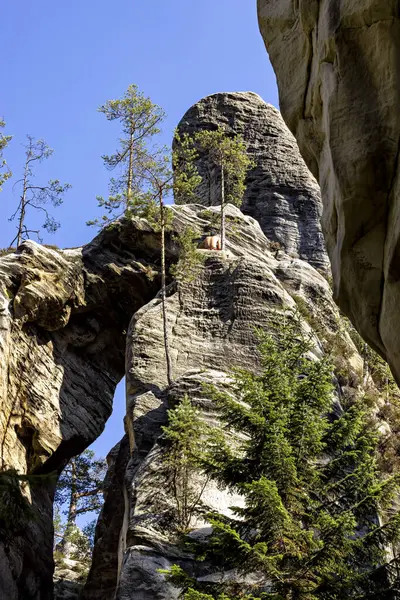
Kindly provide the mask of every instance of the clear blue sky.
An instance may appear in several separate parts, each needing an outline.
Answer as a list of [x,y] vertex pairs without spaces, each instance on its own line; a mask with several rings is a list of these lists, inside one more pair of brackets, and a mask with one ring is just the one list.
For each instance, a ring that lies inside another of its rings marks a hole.
[[[44,138],[54,150],[54,156],[41,166],[37,181],[55,178],[71,183],[73,187],[66,196],[64,205],[53,212],[62,225],[55,235],[44,235],[44,242],[66,247],[77,246],[89,241],[95,232],[84,223],[96,214],[96,194],[106,195],[108,175],[102,164],[101,155],[114,152],[118,130],[95,109],[108,99],[121,97],[129,84],[134,83],[156,103],[162,106],[168,115],[162,134],[164,143],[170,144],[174,127],[189,107],[204,96],[221,91],[253,91],[259,93],[266,101],[279,106],[275,78],[258,29],[255,0],[168,0],[67,0],[2,0],[2,34],[0,38],[0,53],[3,58],[1,75],[0,114],[7,122],[6,132],[15,136],[5,156],[17,179],[23,159],[22,143],[26,134]],[[123,434],[122,418],[125,408],[123,384],[116,393],[114,411],[104,433],[94,445],[95,451],[104,456]],[[18,197],[12,193],[12,180],[6,184],[0,197],[0,247],[7,247],[14,236],[13,225],[7,220]]]

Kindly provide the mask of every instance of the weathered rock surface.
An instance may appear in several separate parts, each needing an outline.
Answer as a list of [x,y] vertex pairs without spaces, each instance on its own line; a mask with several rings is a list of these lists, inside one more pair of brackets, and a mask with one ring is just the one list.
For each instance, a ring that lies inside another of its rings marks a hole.
[[116,589],[122,556],[120,545],[121,532],[123,531],[125,509],[124,492],[124,478],[130,454],[129,449],[128,437],[126,435],[110,452],[107,457],[108,469],[107,475],[104,483],[105,489],[104,497],[105,503],[99,517],[98,525],[96,529],[95,545],[93,555],[93,561],[96,566],[96,578],[89,579],[81,596],[82,600],[96,600],[102,597],[112,599]]
[[[132,314],[153,297],[159,288],[159,283],[156,264],[159,260],[159,238],[145,222],[126,221],[108,231],[104,231],[85,247],[61,251],[44,247],[30,241],[22,244],[17,252],[0,258],[0,467],[16,469],[20,473],[43,474],[61,470],[70,457],[84,450],[100,434],[111,411],[115,386],[124,374],[125,334]],[[8,539],[2,533],[0,543],[0,598],[45,600],[52,598],[52,505],[54,483],[32,487],[31,500],[36,516],[24,530]]]
[[[251,92],[220,93],[205,97],[190,108],[179,123],[179,132],[193,135],[196,131],[204,129],[215,129],[219,126],[223,126],[229,134],[241,134],[248,145],[248,151],[257,166],[249,172],[246,183],[247,187],[241,208],[244,213],[253,217],[259,222],[264,233],[269,239],[280,243],[288,255],[304,259],[317,268],[328,269],[328,262],[320,222],[322,208],[319,187],[302,159],[296,141],[284,122],[278,110],[271,105],[264,102],[260,96]],[[205,157],[200,157],[198,164],[199,171],[203,178],[199,191],[199,201],[206,206],[219,204],[219,174],[210,168]]]
[[[168,519],[171,508],[171,499],[165,491],[160,454],[161,426],[166,423],[168,406],[176,404],[186,392],[208,422],[217,424],[215,409],[205,395],[202,384],[206,382],[218,385],[227,381],[231,366],[257,368],[255,326],[268,328],[272,313],[286,307],[295,307],[300,297],[324,326],[324,335],[337,334],[348,351],[347,368],[355,381],[362,375],[362,362],[346,332],[337,333],[339,316],[328,284],[324,277],[306,262],[281,252],[270,252],[270,244],[254,219],[230,205],[227,210],[228,221],[235,224],[235,234],[228,237],[227,252],[205,251],[206,261],[196,279],[190,283],[179,283],[168,291],[167,309],[174,384],[168,388],[166,376],[160,299],[156,298],[139,310],[132,319],[127,336],[127,412],[126,423],[130,439],[131,456],[127,467],[124,491],[126,512],[120,538],[124,554],[121,561],[116,594],[116,600],[172,600],[178,597],[178,591],[166,582],[158,570],[178,563],[197,575],[210,578],[215,574],[211,565],[198,565],[175,545]],[[201,235],[209,226],[209,212],[198,205],[175,207],[174,229],[179,230],[189,224]],[[208,482],[202,501],[212,509],[229,514],[229,506],[238,505],[240,500]],[[94,560],[88,581],[98,600],[106,600],[113,596],[104,594],[96,583],[102,569],[102,563]],[[198,519],[194,525],[194,535],[200,535],[208,524]],[[116,532],[102,528],[104,544],[110,535],[111,544]],[[323,349],[315,337],[315,353],[320,355]],[[111,585],[103,580],[101,585],[111,592]],[[116,580],[115,573],[110,578],[110,583]],[[220,209],[214,206],[211,211],[217,213]],[[111,489],[108,497],[112,503]]]
[[54,600],[77,600],[79,599],[83,589],[85,577],[82,571],[82,565],[79,561],[67,559],[65,559],[59,564],[56,563],[53,581],[54,579]]
[[336,299],[366,340],[388,360],[396,377],[400,383],[400,321],[397,316],[400,299],[400,192],[399,161],[400,139],[400,10],[398,0],[283,0],[257,0],[260,29],[277,76],[282,114],[297,140],[306,162],[319,181],[324,205],[323,228],[332,265]]

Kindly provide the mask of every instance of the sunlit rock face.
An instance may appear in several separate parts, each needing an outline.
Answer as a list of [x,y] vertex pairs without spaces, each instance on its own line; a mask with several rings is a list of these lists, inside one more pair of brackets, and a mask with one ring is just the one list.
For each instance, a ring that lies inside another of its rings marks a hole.
[[[256,166],[250,170],[246,180],[246,190],[241,208],[244,213],[253,217],[258,221],[264,234],[272,241],[278,242],[288,255],[305,260],[315,267],[326,271],[328,263],[320,222],[322,207],[319,187],[304,162],[294,137],[285,124],[278,110],[253,92],[220,93],[205,97],[187,111],[178,125],[179,132],[192,134],[203,129],[214,130],[221,125],[229,135],[241,134],[246,143],[249,154]],[[196,200],[207,206],[219,204],[220,200],[219,186],[220,174],[210,166],[206,156],[200,156],[197,165],[203,180]]]
[[[159,256],[158,238],[145,222],[125,221],[108,231],[104,231],[85,247],[63,251],[45,247],[30,241],[23,243],[16,252],[0,258],[0,465],[2,469],[14,469],[21,474],[46,474],[60,471],[69,459],[82,451],[100,435],[111,412],[115,386],[124,374],[124,362],[126,330],[133,313],[152,298],[159,288],[157,268],[152,264]],[[0,522],[0,597],[9,600],[46,600],[52,598],[53,546],[52,505],[55,480],[41,481],[28,492],[35,516],[28,524],[11,533]]]
[[400,16],[398,0],[283,0],[257,0],[260,29],[277,76],[282,114],[298,141],[302,154],[321,186],[323,205],[323,229],[332,265],[336,299],[365,339],[388,360],[396,377],[400,382],[400,321],[397,316],[400,297],[400,188],[399,165],[400,131]]
[[[337,329],[339,315],[328,284],[324,277],[306,262],[280,251],[270,250],[270,244],[257,221],[230,205],[227,209],[227,222],[235,226],[235,235],[228,235],[227,252],[203,251],[205,262],[192,282],[181,282],[169,288],[167,306],[169,339],[174,383],[169,387],[167,382],[163,341],[163,329],[160,299],[156,298],[141,308],[132,318],[127,335],[127,356],[126,360],[127,402],[126,427],[130,441],[126,454],[118,452],[117,465],[112,461],[110,484],[104,509],[98,524],[96,545],[102,545],[106,554],[96,553],[83,599],[109,600],[114,585],[116,600],[172,600],[179,597],[179,590],[172,587],[157,570],[177,563],[199,576],[211,578],[217,576],[214,566],[197,563],[176,544],[173,525],[168,517],[174,500],[166,490],[163,472],[161,428],[167,423],[167,409],[180,401],[186,392],[204,420],[218,428],[218,412],[204,389],[203,383],[222,385],[229,381],[232,366],[258,369],[257,341],[254,327],[268,328],[273,318],[286,307],[295,307],[300,297],[311,310],[315,309],[327,335]],[[218,214],[218,206],[207,210],[197,204],[174,207],[173,229],[179,232],[189,225],[201,237],[210,228],[210,212]],[[208,481],[202,498],[207,508],[228,514],[231,505],[240,505],[242,499]],[[362,372],[362,360],[344,330],[338,334],[346,351],[349,371],[359,380]],[[106,527],[112,505],[116,511],[115,498],[124,496],[125,515],[119,518],[120,527],[117,539],[114,526]],[[198,517],[193,524],[193,535],[201,535],[208,524]],[[115,474],[120,472],[128,457],[122,489],[115,484]],[[316,335],[313,353],[321,357],[322,348]],[[115,570],[107,569],[106,580],[104,555]],[[199,488],[204,483],[199,474]],[[305,319],[302,326],[310,330]]]

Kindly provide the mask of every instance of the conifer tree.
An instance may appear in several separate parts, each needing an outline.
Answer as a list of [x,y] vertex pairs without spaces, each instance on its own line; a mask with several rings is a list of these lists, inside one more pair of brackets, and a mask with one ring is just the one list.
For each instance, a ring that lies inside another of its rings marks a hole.
[[180,247],[179,258],[177,263],[171,266],[170,272],[178,283],[191,283],[199,274],[206,259],[206,255],[198,251],[196,240],[198,235],[193,228],[187,227],[177,238]]
[[18,204],[16,209],[9,219],[11,221],[17,220],[17,232],[10,244],[11,247],[15,242],[18,245],[24,240],[29,238],[33,234],[37,237],[38,241],[42,241],[40,229],[32,229],[27,223],[28,211],[32,209],[43,214],[45,220],[42,226],[48,233],[54,233],[60,227],[60,223],[56,221],[46,208],[50,204],[54,207],[58,207],[62,204],[64,194],[72,186],[69,184],[62,184],[58,179],[54,180],[49,180],[45,185],[39,185],[34,181],[35,173],[35,167],[40,163],[47,159],[53,154],[53,150],[48,146],[44,140],[35,140],[32,136],[27,135],[27,143],[25,146],[25,159],[23,175],[13,186],[20,186],[20,195]]
[[[99,513],[103,503],[103,483],[106,471],[106,463],[104,459],[96,459],[93,451],[85,450],[82,454],[71,459],[61,474],[57,485],[55,498],[56,520],[55,524],[62,533],[62,539],[58,546],[66,557],[70,554],[71,542],[80,537],[76,535],[76,527],[77,516],[92,512]],[[66,504],[68,506],[65,526],[61,527],[59,510]]]
[[159,126],[165,117],[164,112],[139,90],[137,85],[130,85],[122,98],[108,101],[98,109],[110,121],[119,121],[122,131],[122,136],[119,141],[120,145],[113,155],[103,155],[103,161],[107,169],[115,173],[110,182],[110,193],[107,199],[101,196],[97,196],[98,206],[106,211],[101,218],[89,221],[87,225],[106,225],[137,205],[143,203],[144,186],[147,174],[143,170],[144,166],[155,156],[151,144],[153,139],[160,131]]
[[[166,149],[153,142],[155,137],[160,131],[159,126],[165,115],[161,108],[154,104],[138,90],[137,86],[131,84],[122,99],[109,101],[98,109],[111,121],[117,120],[121,123],[124,137],[120,140],[121,144],[116,153],[110,156],[103,156],[104,163],[110,171],[117,169],[118,173],[110,182],[110,195],[107,200],[98,196],[98,205],[107,211],[101,218],[88,222],[89,225],[107,225],[119,216],[137,216],[146,218],[161,236],[161,298],[163,318],[163,332],[168,385],[172,383],[172,367],[169,347],[166,298],[166,270],[165,237],[170,225],[172,215],[168,210],[166,204],[174,188],[188,196],[193,196],[195,189],[201,180],[194,164],[195,153],[185,139],[181,147],[177,145],[171,158]],[[175,173],[172,172],[172,162],[175,166]]]
[[[224,128],[220,127],[216,130],[203,130],[195,133],[192,139],[187,136],[183,136],[180,141],[188,153],[191,143],[193,154],[188,163],[193,164],[199,154],[206,157],[209,164],[216,169],[218,173],[220,196],[219,201],[221,209],[220,227],[221,243],[221,250],[225,249],[226,228],[225,223],[225,208],[227,203],[231,203],[238,207],[242,204],[245,188],[245,180],[249,169],[254,165],[247,152],[246,144],[240,134],[230,138]],[[187,202],[187,194],[183,193],[177,195],[179,204]]]
[[[241,574],[257,573],[264,581],[264,591],[257,594],[243,583],[239,593],[231,588],[201,583],[189,578],[179,566],[170,571],[169,578],[182,589],[185,600],[208,598],[194,593],[207,594],[214,600],[225,592],[231,600],[250,598],[277,600],[340,600],[344,598],[386,600],[398,598],[399,589],[398,558],[390,554],[390,547],[400,540],[400,515],[393,513],[393,502],[399,491],[399,476],[381,477],[377,464],[378,434],[376,426],[360,398],[348,402],[337,419],[329,416],[333,396],[332,369],[326,359],[316,360],[310,358],[311,338],[302,332],[297,318],[285,318],[274,334],[260,333],[261,372],[257,374],[243,370],[235,371],[233,393],[210,391],[219,407],[226,434],[213,443],[204,462],[205,471],[220,483],[241,493],[245,502],[244,508],[233,508],[235,517],[228,518],[218,514],[209,515],[213,531],[206,543],[199,548],[199,555],[224,570],[235,569]],[[231,442],[233,430],[245,435],[236,444]]]
[[202,178],[199,174],[197,166],[197,162],[199,155],[197,150],[193,143],[193,139],[186,133],[180,135],[178,130],[175,130],[173,149],[173,156],[172,161],[174,172],[174,199],[177,204],[189,204],[196,201],[198,186],[202,183]]
[[188,531],[193,518],[199,509],[203,492],[207,481],[207,477],[199,489],[194,480],[196,475],[203,450],[204,438],[208,429],[200,417],[199,412],[191,403],[189,398],[186,394],[176,408],[168,410],[168,425],[163,427],[164,437],[166,444],[163,461],[167,476],[167,487],[174,500],[176,514],[175,521],[177,531],[184,532]]
[[141,169],[147,184],[147,193],[145,198],[140,204],[139,211],[136,213],[144,217],[148,220],[155,230],[160,232],[161,238],[161,296],[164,345],[166,361],[167,381],[170,386],[173,380],[172,375],[172,368],[169,344],[166,298],[166,257],[165,240],[166,232],[169,228],[172,221],[172,215],[166,205],[166,201],[173,187],[173,175],[171,170],[169,156],[164,148],[152,156],[148,156],[146,161],[143,162]]
[[[161,295],[163,318],[163,328],[168,384],[171,385],[173,380],[171,359],[169,348],[166,300],[166,259],[165,236],[171,225],[173,216],[166,203],[171,197],[171,193],[179,190],[188,197],[193,197],[201,179],[194,163],[195,154],[185,141],[182,146],[176,144],[172,157],[165,148],[153,148],[152,154],[142,155],[141,160],[140,170],[144,192],[141,198],[133,208],[129,208],[126,214],[135,214],[146,218],[156,230],[160,231],[161,237],[161,276],[162,280]],[[187,251],[187,235],[183,234],[183,239]],[[176,166],[172,172],[172,164]],[[182,261],[180,271],[183,272]]]

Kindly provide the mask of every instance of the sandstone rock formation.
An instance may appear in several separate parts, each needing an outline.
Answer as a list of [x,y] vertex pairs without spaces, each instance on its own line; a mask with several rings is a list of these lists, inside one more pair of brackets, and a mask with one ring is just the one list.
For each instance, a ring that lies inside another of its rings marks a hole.
[[[219,126],[223,126],[229,134],[241,134],[248,145],[248,151],[257,166],[249,172],[246,183],[247,187],[241,208],[244,213],[253,217],[259,222],[264,233],[270,240],[278,242],[290,256],[302,258],[315,267],[325,270],[329,267],[320,222],[322,208],[319,187],[307,168],[300,154],[296,141],[286,126],[278,110],[263,101],[261,97],[251,92],[244,93],[220,93],[205,97],[189,109],[180,122],[178,128],[179,132],[193,134],[199,129],[215,129]],[[219,204],[219,174],[209,168],[208,162],[201,156],[198,162],[199,173],[204,177],[199,190],[198,201],[207,206]]]
[[[206,419],[215,422],[215,409],[202,391],[202,382],[226,382],[231,366],[257,367],[254,325],[267,326],[270,312],[298,304],[302,309],[305,328],[315,327],[315,353],[322,353],[322,345],[339,339],[347,354],[340,383],[343,389],[359,382],[364,364],[346,332],[337,329],[339,316],[327,281],[312,265],[326,270],[327,263],[318,223],[320,208],[318,189],[300,157],[294,141],[276,111],[254,94],[222,94],[209,100],[213,126],[218,125],[222,103],[231,131],[242,132],[259,163],[257,169],[249,176],[244,215],[232,206],[227,208],[227,252],[203,251],[206,259],[194,282],[169,283],[167,301],[174,384],[168,388],[165,371],[159,291],[160,237],[143,219],[122,220],[101,233],[86,247],[59,251],[26,241],[16,253],[0,258],[0,398],[1,466],[32,474],[59,473],[70,457],[82,451],[100,434],[109,415],[116,383],[127,372],[126,437],[110,452],[105,503],[97,529],[93,564],[83,596],[87,600],[125,600],[172,599],[177,593],[156,569],[181,561],[194,570],[201,568],[177,548],[162,520],[171,502],[161,491],[159,447],[161,427],[166,421],[166,410],[188,391]],[[31,489],[30,495],[36,518],[13,538],[0,537],[0,596],[12,600],[50,600],[52,596],[52,504],[54,481]],[[203,205],[174,207],[173,231],[167,237],[167,264],[177,260],[180,248],[174,236],[190,225],[200,237],[209,232],[219,209],[202,197]],[[225,511],[239,500],[209,484],[204,495],[209,506]],[[213,576],[212,564],[201,567],[204,578]],[[265,123],[269,135],[260,138],[260,123]],[[282,250],[271,246],[270,241],[282,241]],[[74,586],[64,585],[66,594],[74,594]],[[201,532],[206,524],[199,521],[195,527]],[[197,117],[207,123],[207,114]]]
[[400,321],[396,316],[400,299],[399,268],[400,229],[399,222],[400,198],[399,160],[400,140],[400,13],[398,0],[343,0],[339,3],[334,0],[257,0],[260,29],[277,76],[282,114],[297,140],[306,162],[320,183],[324,207],[323,228],[332,265],[336,299],[366,340],[388,360],[396,377],[400,383]]
[[120,442],[111,450],[107,457],[108,470],[104,485],[106,490],[104,496],[105,504],[96,530],[96,542],[93,555],[93,562],[96,566],[96,577],[90,578],[85,587],[85,599],[98,600],[100,592],[104,598],[113,598],[118,581],[119,571],[119,566],[121,562],[122,552],[120,548],[120,538],[124,523],[125,506],[124,495],[124,484],[126,469],[130,455],[128,437],[124,436]]
[[[155,295],[159,288],[157,265],[159,261],[159,238],[145,222],[126,221],[102,233],[85,247],[61,251],[44,247],[30,241],[23,243],[17,252],[0,258],[0,463],[2,468],[15,468],[19,473],[44,474],[61,470],[69,459],[86,448],[100,434],[111,411],[115,386],[124,374],[124,362],[126,331],[132,314]],[[0,597],[8,600],[25,599],[46,600],[52,598],[52,502],[54,482],[31,488],[31,500],[36,516],[25,529],[10,538],[5,537],[1,523],[0,556]]]
[[[207,421],[216,423],[215,409],[201,387],[203,382],[218,384],[227,380],[232,366],[257,368],[256,340],[254,326],[267,328],[272,314],[284,307],[295,307],[300,298],[323,327],[323,336],[332,340],[339,337],[348,352],[347,367],[348,377],[358,382],[361,378],[363,362],[345,331],[337,333],[339,317],[328,283],[323,276],[307,263],[281,252],[270,251],[270,244],[254,219],[230,205],[227,210],[227,221],[235,225],[235,234],[227,238],[227,252],[205,251],[206,261],[196,279],[189,283],[182,282],[169,289],[167,308],[174,384],[168,388],[166,376],[160,300],[156,298],[142,308],[133,316],[127,336],[127,410],[126,425],[130,440],[131,453],[124,482],[125,514],[120,530],[118,566],[105,582],[103,577],[104,563],[95,557],[83,598],[87,599],[109,600],[113,583],[118,580],[115,597],[119,600],[172,600],[178,597],[178,590],[167,584],[157,569],[166,568],[175,563],[184,564],[187,569],[205,577],[216,576],[211,565],[198,565],[175,545],[167,516],[172,500],[164,491],[160,453],[161,426],[166,423],[166,410],[188,393]],[[209,226],[210,211],[198,205],[174,207],[174,227],[178,232],[188,224],[201,235]],[[209,482],[202,500],[211,508],[228,513],[229,507],[241,501]],[[101,517],[97,535],[102,544],[114,550],[114,566],[118,546],[113,528],[107,530]],[[201,534],[207,524],[199,520],[192,535]],[[115,500],[109,491],[103,513],[109,514],[109,504]],[[322,348],[316,336],[314,353],[321,355]],[[217,213],[220,208],[212,207],[211,212]],[[126,456],[120,455],[120,461],[126,461]],[[305,319],[304,328],[310,328]],[[101,578],[101,585],[95,584]]]

